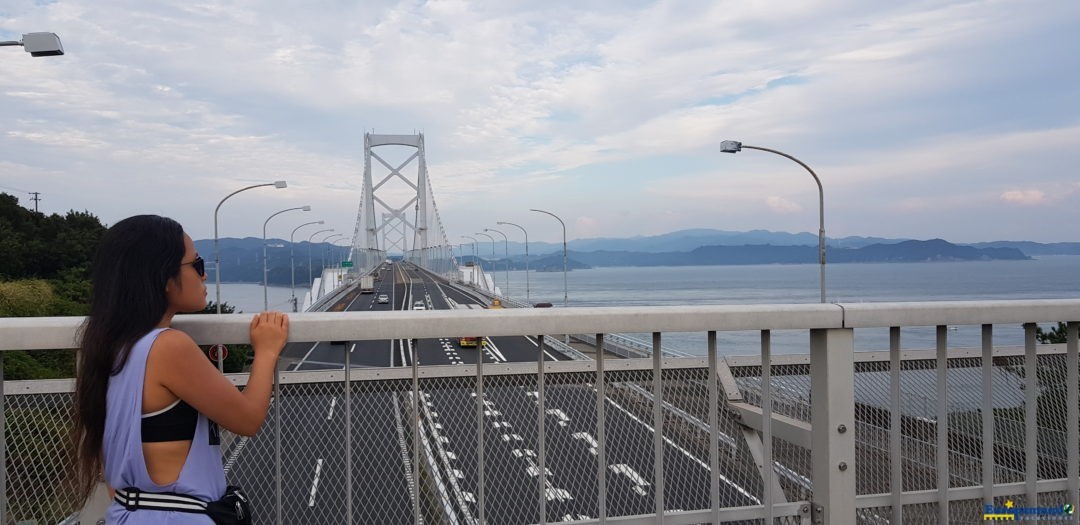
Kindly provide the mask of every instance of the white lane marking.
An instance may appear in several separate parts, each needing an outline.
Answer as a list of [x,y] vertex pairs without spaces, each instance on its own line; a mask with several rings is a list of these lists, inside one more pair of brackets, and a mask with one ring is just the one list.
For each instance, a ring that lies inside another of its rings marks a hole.
[[329,412],[327,419],[328,420],[332,419],[335,406],[336,406],[336,396],[332,399]]
[[647,496],[647,491],[643,488],[652,484],[647,481],[635,470],[630,466],[626,464],[612,464],[607,467],[616,474],[621,474],[627,477],[634,485],[632,490],[640,496]]
[[[544,352],[545,355],[552,360],[557,361],[561,359],[550,353],[545,349]],[[538,348],[539,348],[538,342],[533,338],[528,336],[524,336],[527,341],[528,341]]]
[[314,349],[318,346],[319,342],[315,342],[312,346],[302,358],[295,366],[295,369],[299,369],[303,365],[304,361],[308,358]]
[[[663,437],[663,441],[669,446],[673,448],[697,464],[707,472],[711,472],[711,470],[705,462],[695,456],[687,450],[675,443],[669,437]],[[756,505],[761,504],[761,501],[745,489],[725,476],[721,473],[718,478],[746,497]],[[651,433],[655,433],[655,429],[628,411],[627,409],[610,399],[605,400],[615,408],[622,412],[634,421],[640,424],[647,429]]]
[[558,420],[559,426],[564,427],[568,426],[570,419],[567,415],[563,410],[556,408],[551,409],[546,409],[545,411],[547,415],[555,416]]
[[353,343],[351,347],[349,352],[352,353],[355,349],[357,345],[355,344],[357,343]]
[[318,458],[313,481],[308,506],[313,508],[314,504],[317,490],[317,486],[319,481],[321,471],[321,467],[323,463],[323,458]]
[[598,443],[596,439],[589,433],[585,432],[579,432],[572,434],[573,439],[580,440],[584,441],[589,448],[590,453],[594,455],[598,455],[597,447]]
[[500,362],[506,362],[506,358],[499,350],[492,339],[486,337],[484,338],[488,343],[486,349],[488,355],[492,357],[493,360]]

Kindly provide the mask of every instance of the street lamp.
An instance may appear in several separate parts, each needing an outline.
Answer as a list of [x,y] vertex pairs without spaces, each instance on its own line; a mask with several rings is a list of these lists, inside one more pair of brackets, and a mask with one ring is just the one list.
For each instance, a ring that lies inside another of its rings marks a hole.
[[[488,234],[480,232],[477,232],[473,235],[481,235],[486,237],[490,239],[492,244],[492,255],[493,259],[496,258],[495,249],[495,241],[494,237]],[[492,267],[493,272],[495,271],[494,260],[493,260]],[[496,277],[493,276],[493,288],[495,281]]]
[[334,230],[333,228],[315,231],[309,238],[308,253],[308,263],[309,275],[308,284],[309,290],[313,282],[312,269],[311,248],[313,241],[314,236],[322,233],[333,232]]
[[[216,294],[215,298],[216,304],[216,313],[221,314],[220,282],[220,259],[218,245],[218,213],[220,208],[224,202],[233,196],[241,192],[255,188],[272,186],[278,189],[282,189],[287,187],[286,181],[276,181],[272,183],[261,184],[249,186],[232,192],[220,201],[215,208],[214,215],[214,249],[215,267],[216,285],[215,283]],[[219,358],[219,370],[223,370],[222,361]]]
[[544,210],[536,209],[530,209],[530,211],[542,213],[549,215],[557,219],[561,223],[563,234],[563,262],[564,270],[563,268],[564,280],[564,307],[566,307],[568,302],[567,297],[568,297],[567,290],[567,253],[566,230],[565,224],[562,219],[553,213]]
[[475,287],[479,284],[478,279],[476,275],[476,266],[478,261],[477,248],[477,241],[474,237],[463,235],[460,237],[469,239],[472,241],[473,261],[473,269],[470,278],[474,287]]
[[36,32],[22,35],[22,40],[18,41],[0,41],[0,46],[21,46],[34,57],[47,56],[57,56],[64,55],[64,51],[59,38],[55,33],[45,32]]
[[508,236],[504,233],[500,231],[495,229],[485,228],[485,232],[491,231],[492,232],[498,233],[504,237],[504,257],[506,258],[505,271],[505,280],[507,288],[507,293],[506,291],[507,298],[510,298],[509,289],[509,268],[508,245]]
[[272,218],[283,213],[290,211],[301,210],[306,212],[311,210],[310,204],[299,207],[295,207],[281,210],[271,215],[264,221],[263,230],[263,265],[264,281],[263,285],[264,291],[264,311],[268,310],[268,271],[267,248],[267,225]]
[[295,234],[299,229],[309,225],[320,224],[324,224],[324,221],[320,220],[302,224],[293,229],[290,235],[290,257],[291,279],[291,299],[293,307],[293,312],[297,312],[297,302],[295,294],[295,274],[294,251],[294,238]]
[[826,255],[825,241],[824,208],[823,188],[820,179],[810,167],[795,157],[779,151],[767,148],[745,145],[740,142],[731,140],[721,141],[721,152],[736,153],[744,149],[754,149],[773,153],[787,158],[799,164],[809,172],[817,184],[819,196],[819,254],[820,280],[820,302],[825,304],[826,300],[825,273]]
[[502,225],[509,225],[517,227],[523,231],[525,238],[525,275],[526,279],[527,303],[532,304],[531,301],[529,279],[529,263],[528,240],[527,230],[521,226],[513,223],[502,221],[497,222],[497,224]]
[[[331,239],[338,237],[344,237],[346,234],[333,234],[323,239],[322,243],[329,243]],[[327,251],[331,249],[328,247],[323,247],[322,262],[323,270],[325,273],[325,264]]]

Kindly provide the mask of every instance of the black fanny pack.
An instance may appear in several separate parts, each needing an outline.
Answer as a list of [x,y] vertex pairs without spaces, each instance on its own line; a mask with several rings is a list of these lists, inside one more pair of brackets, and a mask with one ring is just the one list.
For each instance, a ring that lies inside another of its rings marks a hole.
[[242,492],[240,488],[235,486],[228,486],[223,497],[217,501],[205,502],[193,496],[173,493],[145,492],[133,487],[115,490],[114,500],[129,511],[133,512],[139,509],[182,512],[207,515],[218,525],[251,525],[252,519],[249,500]]

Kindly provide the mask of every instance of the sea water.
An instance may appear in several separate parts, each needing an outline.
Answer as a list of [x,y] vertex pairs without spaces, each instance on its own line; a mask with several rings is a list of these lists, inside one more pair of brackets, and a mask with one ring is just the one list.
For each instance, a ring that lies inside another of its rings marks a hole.
[[[1080,256],[1042,256],[1027,261],[999,261],[833,264],[826,267],[827,302],[887,302],[1080,298]],[[581,307],[819,303],[818,265],[769,265],[592,268],[566,273],[567,306]],[[528,272],[530,302],[549,302],[558,307],[563,306],[563,272]],[[249,314],[263,310],[263,288],[260,284],[222,283],[222,300]],[[760,332],[719,332],[719,352],[726,355],[759,354]],[[662,343],[665,348],[694,355],[706,354],[706,333],[664,333]],[[772,350],[777,353],[795,353],[808,351],[808,331],[772,331]],[[490,273],[498,286],[514,300],[526,299],[525,270],[505,272],[498,268]],[[935,327],[912,327],[901,330],[902,346],[906,349],[930,349],[935,347]],[[888,329],[856,329],[855,336],[856,350],[883,350],[888,348]],[[949,347],[978,347],[982,343],[980,326],[957,326],[948,330]],[[996,325],[994,345],[1022,345],[1024,333],[1019,325]],[[272,286],[267,289],[269,308],[291,312],[291,288]],[[302,304],[305,288],[297,287],[295,294]],[[645,341],[651,337],[647,334],[636,334]],[[213,283],[208,284],[213,299]]]

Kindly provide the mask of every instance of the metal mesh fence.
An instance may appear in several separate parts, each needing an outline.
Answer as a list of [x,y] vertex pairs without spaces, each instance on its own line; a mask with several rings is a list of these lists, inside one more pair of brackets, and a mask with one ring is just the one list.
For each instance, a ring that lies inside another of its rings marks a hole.
[[[253,500],[257,522],[274,523],[280,497],[283,523],[413,523],[413,494],[417,492],[422,523],[473,523],[480,517],[481,471],[483,475],[484,518],[490,523],[532,523],[596,519],[600,514],[596,373],[584,372],[545,373],[546,481],[540,476],[538,375],[486,375],[480,416],[475,375],[421,378],[416,412],[410,380],[353,380],[347,395],[343,381],[315,381],[284,385],[264,426],[254,438],[222,435],[228,482],[243,486]],[[71,417],[71,393],[5,395],[8,512],[12,521],[57,522],[74,512],[60,479],[68,465],[67,432]],[[652,514],[655,494],[653,370],[616,370],[605,372],[606,514],[610,517]],[[707,368],[666,368],[662,373],[664,507],[668,512],[710,509],[709,380]],[[905,491],[936,489],[936,361],[924,358],[901,361],[901,450]],[[857,493],[890,493],[890,374],[888,361],[868,360],[855,363]],[[982,449],[982,358],[951,358],[946,373],[948,389],[950,487],[981,485]],[[992,359],[995,483],[1025,481],[1024,356],[1006,355]],[[721,399],[718,414],[719,501],[722,508],[760,505],[764,495],[761,473],[754,459],[759,452],[761,436],[743,425]],[[1038,480],[1066,477],[1066,356],[1050,353],[1037,357]],[[774,437],[773,448],[775,478],[787,502],[812,499],[811,458],[809,449]],[[809,364],[772,365],[773,410],[778,414],[809,422],[810,391]],[[759,404],[761,386],[759,365],[731,368],[744,400]],[[981,501],[950,502],[950,523],[982,523]],[[937,523],[936,504],[904,506],[904,523]],[[892,509],[879,506],[858,511],[861,523],[887,523]],[[1050,492],[1039,494],[1038,507],[1066,503],[1065,493]],[[995,499],[995,504],[1029,505],[1023,495]],[[413,421],[419,419],[419,462],[414,462]],[[275,452],[280,409],[280,460]],[[480,461],[478,434],[482,432],[485,453]],[[539,516],[542,492],[548,514]],[[280,464],[280,496],[275,475]],[[776,521],[796,523],[793,516]]]
[[56,523],[75,511],[70,491],[64,485],[65,473],[71,462],[69,430],[72,417],[72,393],[54,393],[48,394],[6,396],[4,404],[7,482],[6,495],[9,519],[12,523],[29,522]]

